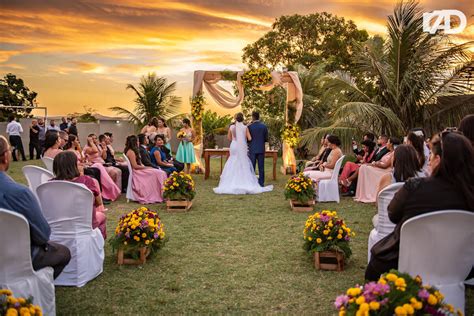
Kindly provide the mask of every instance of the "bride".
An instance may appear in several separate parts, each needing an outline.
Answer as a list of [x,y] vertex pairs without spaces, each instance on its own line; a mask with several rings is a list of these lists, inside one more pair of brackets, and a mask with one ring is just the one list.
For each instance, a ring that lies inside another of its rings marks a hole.
[[226,163],[220,179],[219,186],[213,189],[216,194],[258,194],[264,192],[272,191],[273,187],[272,185],[263,187],[260,186],[250,159],[248,156],[248,150],[247,141],[251,141],[251,136],[247,127],[243,122],[244,117],[242,113],[237,113],[235,117],[236,122],[229,129],[228,134],[228,138],[231,142],[230,149],[230,156]]

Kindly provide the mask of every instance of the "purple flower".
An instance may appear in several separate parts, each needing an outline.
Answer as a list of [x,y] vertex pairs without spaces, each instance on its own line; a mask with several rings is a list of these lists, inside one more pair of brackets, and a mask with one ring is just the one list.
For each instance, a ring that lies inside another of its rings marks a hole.
[[381,284],[374,282],[369,282],[364,286],[363,295],[368,303],[369,302],[376,300],[376,296],[381,296],[389,292],[391,290],[390,289],[389,285],[385,284]]
[[159,237],[158,233],[154,233],[153,237],[155,238],[153,239],[157,239]]
[[341,295],[337,297],[334,303],[335,307],[338,309],[339,309],[343,306],[346,306],[349,300],[349,296],[345,295]]
[[381,304],[379,305],[384,305],[388,303],[389,300],[390,299],[386,298],[384,299],[379,302]]
[[424,289],[421,289],[418,293],[418,297],[422,299],[426,300],[428,299],[430,294],[429,293],[426,289],[422,288]]
[[140,224],[140,228],[144,228],[148,227],[148,221],[144,220],[142,220]]
[[18,308],[22,305],[18,302],[16,302],[14,305],[15,308]]
[[130,233],[128,232],[126,232],[125,235],[126,238],[130,238]]
[[330,217],[326,215],[321,215],[320,218],[321,221],[324,222],[324,223],[329,221],[330,219]]
[[343,238],[347,241],[351,240],[350,239],[350,236],[348,235],[347,235]]

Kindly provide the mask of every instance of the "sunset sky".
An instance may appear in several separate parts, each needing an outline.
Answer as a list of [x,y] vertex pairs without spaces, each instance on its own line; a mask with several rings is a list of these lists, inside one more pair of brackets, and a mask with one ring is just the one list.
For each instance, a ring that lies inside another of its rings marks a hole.
[[[395,1],[347,0],[210,0],[184,1],[105,0],[0,0],[0,76],[11,72],[24,79],[28,87],[37,92],[39,105],[48,107],[49,115],[59,115],[83,111],[84,106],[90,107],[105,115],[114,115],[108,108],[119,105],[133,110],[133,93],[125,88],[128,83],[137,83],[142,75],[152,71],[178,83],[178,95],[183,98],[183,110],[188,112],[193,70],[238,70],[244,67],[241,62],[242,48],[256,40],[269,30],[274,19],[282,15],[311,13],[325,11],[353,20],[361,28],[365,29],[371,34],[384,34],[386,18],[393,10]],[[468,19],[468,28],[458,37],[459,41],[474,40],[474,5],[472,0],[460,1],[450,1],[448,8],[445,0],[421,1],[426,12],[436,9],[457,9],[463,11]]]

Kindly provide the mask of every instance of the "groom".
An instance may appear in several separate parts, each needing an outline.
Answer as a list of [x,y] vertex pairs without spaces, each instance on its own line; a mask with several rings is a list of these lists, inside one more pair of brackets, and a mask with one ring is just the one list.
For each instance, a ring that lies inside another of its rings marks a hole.
[[252,114],[252,123],[248,127],[252,140],[248,143],[249,151],[249,157],[255,171],[256,163],[258,161],[259,180],[258,181],[261,187],[265,186],[264,185],[265,175],[264,170],[265,148],[265,144],[268,140],[268,130],[265,124],[259,121],[260,117],[259,112],[254,111]]

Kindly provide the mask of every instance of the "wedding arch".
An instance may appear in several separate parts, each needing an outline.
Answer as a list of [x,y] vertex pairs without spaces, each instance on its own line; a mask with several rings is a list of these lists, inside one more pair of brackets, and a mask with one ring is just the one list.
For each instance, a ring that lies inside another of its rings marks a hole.
[[[203,86],[205,86],[207,91],[214,101],[220,106],[229,109],[239,106],[244,98],[244,87],[241,79],[245,72],[243,71],[207,71],[199,70],[194,72],[194,77],[192,99],[192,120],[196,135],[194,143],[196,159],[196,167],[204,170],[201,158],[203,153],[202,120],[202,115],[195,115],[203,112]],[[301,84],[299,80],[297,72],[291,71],[272,71],[270,80],[262,85],[257,85],[253,88],[261,90],[268,91],[277,86],[281,86],[285,88],[286,92],[285,119],[285,126],[290,127],[297,123],[301,116],[303,107],[303,96]],[[293,174],[296,169],[296,161],[294,153],[295,142],[283,141],[283,147],[282,154],[283,164],[282,171],[286,174],[290,168]],[[235,96],[219,84],[220,81],[235,81],[238,94]]]

